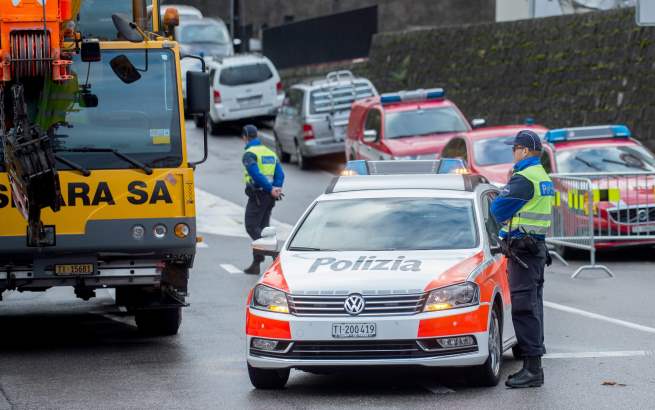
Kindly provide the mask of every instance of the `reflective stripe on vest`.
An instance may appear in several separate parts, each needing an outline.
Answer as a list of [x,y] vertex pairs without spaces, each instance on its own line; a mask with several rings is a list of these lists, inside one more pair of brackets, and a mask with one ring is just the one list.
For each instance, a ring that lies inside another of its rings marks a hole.
[[[275,152],[263,145],[254,145],[245,150],[255,155],[257,159],[257,165],[260,173],[266,177],[272,183],[275,172],[275,170],[278,160]],[[248,173],[247,169],[244,166],[244,184],[254,184],[254,182]]]
[[[534,190],[534,194],[531,200],[526,203],[516,214],[511,221],[512,230],[525,230],[528,234],[547,235],[551,222],[551,215],[553,203],[555,195],[553,184],[542,165],[534,165],[516,173],[523,176],[532,183]],[[502,232],[508,233],[508,227],[507,225],[502,228]]]

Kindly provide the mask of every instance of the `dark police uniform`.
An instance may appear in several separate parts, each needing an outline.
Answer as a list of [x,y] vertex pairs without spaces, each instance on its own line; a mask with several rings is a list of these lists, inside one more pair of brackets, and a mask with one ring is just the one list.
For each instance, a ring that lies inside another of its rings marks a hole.
[[[543,289],[545,264],[550,263],[550,257],[545,242],[545,237],[550,226],[554,190],[552,182],[540,162],[540,157],[526,157],[514,165],[513,174],[508,184],[492,204],[492,212],[497,221],[504,224],[500,236],[507,248],[509,281],[512,305],[512,318],[519,348],[524,358],[524,369],[509,378],[506,384],[511,387],[535,387],[543,384],[543,374],[540,358],[544,354]],[[530,131],[521,131],[511,144],[526,147],[533,151],[542,151],[538,135]]]
[[[248,197],[245,213],[245,228],[252,241],[261,238],[261,233],[264,228],[270,225],[271,214],[276,200],[271,194],[272,189],[283,186],[284,180],[284,173],[277,157],[274,152],[262,144],[258,138],[252,138],[257,136],[257,128],[252,125],[246,125],[243,130],[244,135],[249,136],[250,140],[247,144],[242,159],[244,170],[245,193]],[[259,274],[259,265],[264,259],[263,255],[253,255],[253,263],[243,272]]]

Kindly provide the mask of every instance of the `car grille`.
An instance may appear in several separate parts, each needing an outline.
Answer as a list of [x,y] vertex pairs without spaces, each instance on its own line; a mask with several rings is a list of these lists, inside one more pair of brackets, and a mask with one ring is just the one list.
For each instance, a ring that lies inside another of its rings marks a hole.
[[429,357],[434,357],[474,352],[478,350],[477,345],[466,347],[435,350],[425,350],[420,347],[415,340],[372,340],[370,341],[300,341],[294,342],[292,347],[287,353],[255,351],[251,350],[251,354],[263,356],[307,360],[346,360],[369,359],[395,359]]
[[[407,294],[363,295],[365,302],[365,310],[357,316],[412,315],[418,313],[422,310],[427,294],[422,293],[418,294]],[[291,314],[298,316],[351,316],[344,310],[344,303],[348,295],[288,295],[289,309]]]
[[628,208],[614,209],[609,211],[610,218],[614,222],[625,224],[635,224],[651,222],[655,222],[655,207],[636,207],[634,208]]

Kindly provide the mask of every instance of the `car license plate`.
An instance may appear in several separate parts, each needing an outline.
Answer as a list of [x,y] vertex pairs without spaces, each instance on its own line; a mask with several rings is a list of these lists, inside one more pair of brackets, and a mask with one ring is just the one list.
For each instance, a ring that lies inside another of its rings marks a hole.
[[332,334],[333,338],[368,338],[376,336],[376,323],[332,323]]
[[255,97],[251,97],[240,99],[237,100],[237,101],[241,107],[246,107],[255,106],[259,105],[261,100],[261,96],[253,96]]
[[54,266],[54,271],[55,275],[62,276],[89,275],[94,273],[94,264],[59,264]]
[[633,226],[632,228],[632,232],[635,233],[650,233],[655,232],[655,224],[649,224],[647,225],[643,225]]

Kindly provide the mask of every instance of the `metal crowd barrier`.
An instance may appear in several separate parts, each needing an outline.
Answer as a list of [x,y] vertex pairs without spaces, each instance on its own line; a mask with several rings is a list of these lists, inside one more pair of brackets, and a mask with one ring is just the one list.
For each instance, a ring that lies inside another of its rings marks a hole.
[[596,264],[596,249],[605,247],[655,244],[655,173],[647,172],[635,172],[631,173],[593,173],[555,174],[551,175],[556,191],[551,229],[547,239],[550,244],[570,247],[590,251],[590,264],[582,266],[573,273],[572,278],[587,270],[601,270],[614,277],[613,273],[607,266]]

